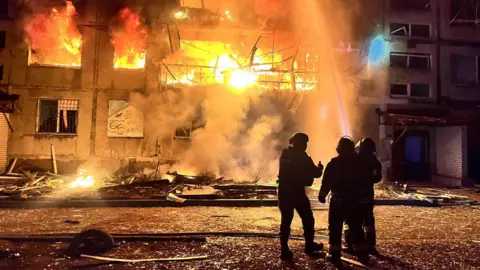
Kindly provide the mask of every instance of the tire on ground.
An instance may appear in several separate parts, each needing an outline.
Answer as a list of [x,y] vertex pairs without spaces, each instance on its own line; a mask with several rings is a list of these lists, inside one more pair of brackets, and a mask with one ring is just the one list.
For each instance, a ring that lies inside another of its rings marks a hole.
[[74,257],[78,257],[82,254],[91,255],[97,255],[110,251],[114,246],[114,241],[111,235],[104,231],[99,229],[88,229],[78,234],[78,235],[73,238],[67,251],[68,255]]

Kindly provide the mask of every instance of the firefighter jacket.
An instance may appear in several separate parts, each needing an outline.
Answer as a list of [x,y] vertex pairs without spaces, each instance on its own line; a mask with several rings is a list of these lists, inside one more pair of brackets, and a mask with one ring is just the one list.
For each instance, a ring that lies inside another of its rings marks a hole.
[[313,184],[314,178],[318,178],[322,176],[323,166],[317,167],[305,151],[296,149],[292,147],[283,150],[280,159],[278,180],[279,186],[279,190],[290,193],[305,193],[304,188]]
[[361,197],[360,190],[362,184],[358,181],[360,170],[359,157],[354,153],[350,153],[352,154],[340,155],[334,158],[328,163],[324,173],[324,175],[320,191],[319,197],[326,197],[331,191],[333,199],[334,198],[345,200],[352,200],[359,201]]
[[379,183],[382,178],[382,165],[377,159],[375,155],[371,154],[363,153],[358,154],[360,167],[360,174],[359,180],[361,183],[361,189],[362,197],[366,199],[374,199],[374,184]]

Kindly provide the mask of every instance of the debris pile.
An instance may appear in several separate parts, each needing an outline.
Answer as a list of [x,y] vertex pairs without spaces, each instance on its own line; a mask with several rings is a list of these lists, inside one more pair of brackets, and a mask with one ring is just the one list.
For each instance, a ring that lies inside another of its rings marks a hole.
[[391,185],[389,191],[393,194],[402,199],[422,201],[427,202],[433,205],[440,206],[454,206],[471,205],[475,205],[479,203],[475,200],[473,200],[467,196],[453,194],[451,189],[440,188],[418,187],[413,187],[407,184],[401,184],[396,182]]
[[203,175],[193,176],[180,174],[176,172],[168,172],[161,177],[158,169],[150,173],[134,167],[130,162],[115,170],[111,175],[102,177],[91,175],[86,169],[80,169],[77,174],[60,174],[38,169],[34,173],[30,170],[22,170],[20,166],[16,166],[17,160],[13,159],[5,172],[0,174],[0,199],[9,200],[44,199],[100,199],[113,200],[144,199],[167,200],[177,202],[183,202],[187,199],[205,200],[212,199],[276,199],[276,185],[235,184],[233,180],[228,180],[212,175]]

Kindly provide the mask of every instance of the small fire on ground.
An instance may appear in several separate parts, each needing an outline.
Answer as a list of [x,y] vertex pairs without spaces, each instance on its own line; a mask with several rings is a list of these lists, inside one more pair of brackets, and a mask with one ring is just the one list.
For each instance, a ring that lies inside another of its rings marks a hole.
[[27,21],[25,28],[27,35],[27,43],[31,48],[29,63],[32,64],[62,66],[71,66],[76,67],[81,66],[81,55],[82,37],[78,29],[74,20],[76,13],[75,7],[71,1],[66,1],[64,8],[52,8],[51,10],[36,14]]
[[95,185],[95,181],[93,176],[91,175],[87,175],[87,171],[85,169],[81,169],[79,172],[79,177],[78,177],[71,183],[69,185],[70,188],[87,188],[92,187]]

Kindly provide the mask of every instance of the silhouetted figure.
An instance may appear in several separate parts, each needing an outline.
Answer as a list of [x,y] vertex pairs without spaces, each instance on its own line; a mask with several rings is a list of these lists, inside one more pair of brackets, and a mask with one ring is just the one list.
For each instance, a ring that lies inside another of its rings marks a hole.
[[290,233],[290,228],[295,209],[302,220],[305,240],[305,253],[312,255],[316,252],[323,249],[323,244],[314,242],[314,219],[309,200],[305,192],[305,187],[313,184],[314,179],[322,176],[323,167],[320,161],[317,167],[307,154],[306,150],[309,139],[307,135],[303,133],[296,133],[289,141],[291,145],[289,148],[283,150],[280,156],[278,197],[281,214],[281,224],[280,228],[281,246],[281,259],[286,260],[291,259],[293,255],[288,246],[288,241]]
[[332,159],[328,164],[325,171],[319,195],[319,201],[325,204],[327,195],[331,192],[332,193],[329,210],[329,237],[331,261],[336,265],[341,265],[341,250],[342,226],[345,219],[350,229],[352,242],[356,254],[359,261],[366,264],[369,260],[361,223],[361,216],[359,209],[361,194],[358,192],[362,183],[358,180],[360,171],[359,159],[355,151],[355,146],[353,141],[348,137],[344,137],[340,139],[337,148],[338,156]]
[[[376,143],[370,138],[364,138],[359,143],[359,149],[358,153],[360,168],[360,178],[361,186],[359,191],[361,195],[359,208],[362,215],[362,220],[368,251],[371,255],[377,255],[379,254],[376,248],[376,237],[374,211],[374,185],[382,180],[382,166],[376,157]],[[351,234],[348,225],[344,227],[345,239],[350,251],[353,251],[353,248],[351,238]]]

